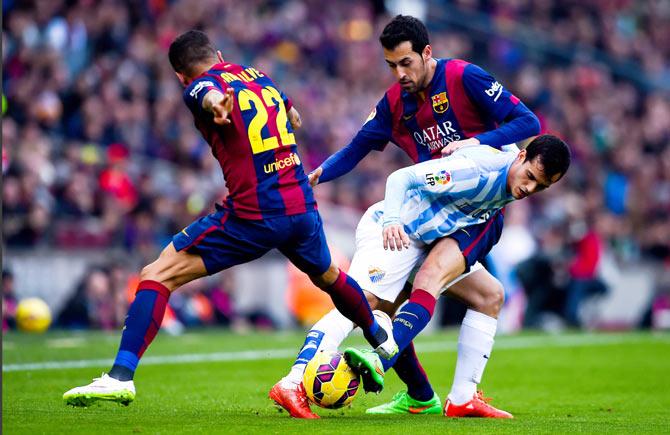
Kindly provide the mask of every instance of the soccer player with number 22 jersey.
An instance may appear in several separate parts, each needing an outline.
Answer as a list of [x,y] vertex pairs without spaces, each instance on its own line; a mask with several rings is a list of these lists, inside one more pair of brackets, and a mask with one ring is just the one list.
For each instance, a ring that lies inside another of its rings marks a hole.
[[170,46],[169,58],[179,80],[185,87],[183,97],[194,118],[195,125],[209,144],[223,171],[229,193],[222,205],[216,205],[216,211],[194,222],[176,235],[156,260],[142,270],[135,298],[129,309],[116,358],[110,372],[87,385],[69,390],[63,397],[67,404],[83,407],[101,399],[128,405],[135,397],[134,374],[141,357],[159,330],[170,294],[185,283],[258,258],[273,249],[277,249],[311,278],[316,285],[329,294],[338,310],[362,329],[368,342],[388,359],[397,352],[388,315],[380,311],[373,313],[359,285],[332,262],[312,190],[298,154],[293,129],[300,125],[300,117],[290,101],[267,75],[256,69],[226,62],[203,32],[192,30],[177,37]]

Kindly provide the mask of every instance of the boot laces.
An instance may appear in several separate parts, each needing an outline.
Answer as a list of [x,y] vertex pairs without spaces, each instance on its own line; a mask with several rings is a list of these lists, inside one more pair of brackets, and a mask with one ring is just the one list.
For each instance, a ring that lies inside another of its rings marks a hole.
[[489,397],[485,397],[483,394],[483,391],[479,390],[476,393],[475,397],[483,402],[487,404],[491,402],[492,400],[493,399]]

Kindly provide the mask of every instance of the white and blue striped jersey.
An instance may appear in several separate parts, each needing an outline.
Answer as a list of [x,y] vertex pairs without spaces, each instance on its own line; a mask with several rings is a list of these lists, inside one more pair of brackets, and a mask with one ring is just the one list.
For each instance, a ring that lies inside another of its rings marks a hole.
[[514,196],[507,192],[507,177],[509,169],[518,153],[518,148],[512,146],[510,151],[504,152],[488,146],[483,145],[461,148],[449,157],[423,162],[397,171],[390,175],[387,182],[384,204],[383,221],[384,226],[396,223],[402,223],[407,234],[412,238],[428,244],[439,238],[445,237],[462,228],[485,222],[492,214],[514,200]]

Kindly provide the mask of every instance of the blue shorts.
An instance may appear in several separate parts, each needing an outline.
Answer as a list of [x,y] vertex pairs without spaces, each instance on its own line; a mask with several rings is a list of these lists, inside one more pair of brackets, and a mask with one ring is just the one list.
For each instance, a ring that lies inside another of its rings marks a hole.
[[466,260],[466,268],[465,273],[469,271],[471,266],[478,261],[482,261],[488,254],[492,248],[499,240],[503,229],[504,217],[504,210],[499,210],[490,218],[485,222],[474,226],[470,226],[459,230],[448,236],[458,242],[461,251]]
[[301,214],[269,218],[262,220],[240,219],[217,204],[215,212],[199,219],[174,236],[172,240],[176,251],[184,250],[199,255],[203,260],[208,274],[213,274],[236,265],[249,262],[262,256],[269,251],[276,248],[302,271],[311,276],[322,275],[331,265],[331,258],[319,213],[315,210]]

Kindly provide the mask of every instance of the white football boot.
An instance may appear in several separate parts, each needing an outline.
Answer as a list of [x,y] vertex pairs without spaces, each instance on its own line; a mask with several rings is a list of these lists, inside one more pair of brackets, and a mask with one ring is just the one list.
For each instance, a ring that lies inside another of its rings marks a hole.
[[393,336],[393,331],[392,322],[389,316],[385,312],[378,310],[374,310],[373,314],[379,326],[385,330],[387,334],[387,340],[379,345],[375,350],[375,352],[385,359],[390,359],[398,353],[398,347]]
[[115,402],[127,406],[135,399],[135,387],[133,381],[121,381],[104,374],[99,378],[94,378],[93,382],[88,385],[74,388],[66,392],[63,396],[65,403],[69,405],[86,407],[99,400]]

